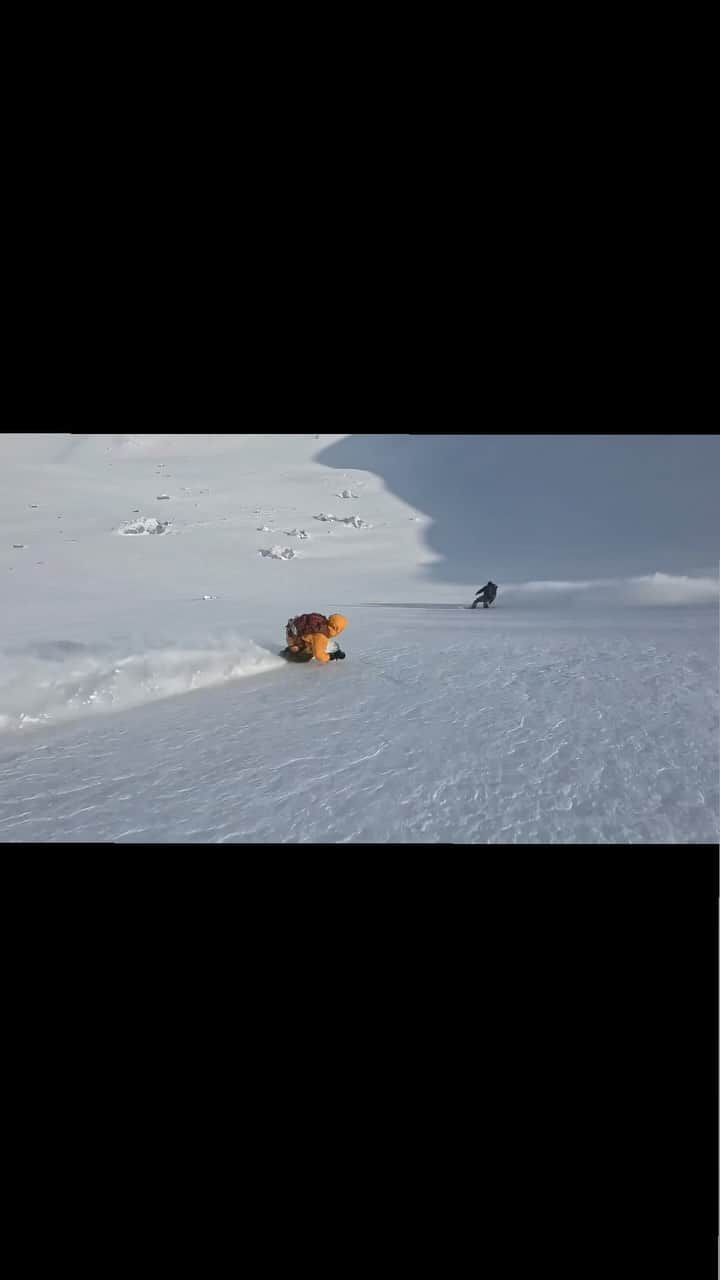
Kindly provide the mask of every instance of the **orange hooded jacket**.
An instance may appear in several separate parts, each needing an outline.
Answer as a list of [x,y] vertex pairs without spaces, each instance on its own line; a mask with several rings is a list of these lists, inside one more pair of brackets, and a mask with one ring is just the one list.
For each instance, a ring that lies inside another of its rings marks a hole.
[[309,633],[302,637],[307,650],[311,650],[313,658],[322,663],[330,662],[330,658],[327,652],[327,644],[328,638],[334,638],[344,630],[347,624],[347,620],[342,614],[334,613],[328,616],[328,636],[321,633]]

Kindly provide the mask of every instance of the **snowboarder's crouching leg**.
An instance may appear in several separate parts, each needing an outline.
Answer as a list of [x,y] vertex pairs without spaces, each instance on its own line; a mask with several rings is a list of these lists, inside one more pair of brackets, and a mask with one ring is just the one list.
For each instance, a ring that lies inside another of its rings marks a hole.
[[336,660],[345,658],[344,652],[334,643],[335,639],[345,628],[347,624],[347,619],[339,613],[331,613],[327,619],[327,627],[324,634],[314,634],[305,638],[312,646],[313,657],[321,663],[327,663]]

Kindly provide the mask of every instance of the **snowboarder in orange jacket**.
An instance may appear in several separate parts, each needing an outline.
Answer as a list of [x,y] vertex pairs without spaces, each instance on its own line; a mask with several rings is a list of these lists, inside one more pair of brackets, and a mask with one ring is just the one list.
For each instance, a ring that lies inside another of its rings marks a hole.
[[347,625],[347,619],[339,613],[333,613],[326,618],[320,614],[299,615],[296,619],[289,619],[286,632],[287,647],[283,654],[289,661],[304,662],[314,659],[322,663],[345,658],[344,652],[335,645],[329,647],[328,643],[343,631]]

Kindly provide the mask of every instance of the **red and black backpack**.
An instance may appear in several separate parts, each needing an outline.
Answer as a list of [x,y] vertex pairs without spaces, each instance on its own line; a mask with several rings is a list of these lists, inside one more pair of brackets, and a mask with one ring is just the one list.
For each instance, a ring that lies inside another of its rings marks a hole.
[[299,615],[288,620],[286,631],[286,641],[289,649],[299,649],[304,647],[304,637],[310,634],[322,634],[329,637],[328,620],[326,616],[318,613],[308,613]]

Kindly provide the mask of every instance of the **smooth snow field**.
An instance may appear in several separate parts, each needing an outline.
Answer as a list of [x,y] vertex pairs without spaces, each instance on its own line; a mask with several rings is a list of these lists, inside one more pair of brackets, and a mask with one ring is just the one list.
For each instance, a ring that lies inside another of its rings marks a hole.
[[[442,513],[413,506],[384,484],[382,456],[377,470],[330,464],[357,437],[260,435],[72,436],[66,432],[0,436],[0,573],[6,594],[0,632],[0,841],[243,842],[716,842],[720,839],[717,581],[710,575],[638,571],[627,577],[501,582],[497,604],[489,610],[464,608],[495,567],[486,561],[459,583],[431,535]],[[345,662],[288,666],[279,656],[287,617],[309,609],[346,614]],[[422,474],[424,437],[363,437],[363,459],[372,462],[372,441]],[[435,437],[431,460],[437,474],[442,453]],[[449,437],[468,441],[467,464],[480,437]]]

